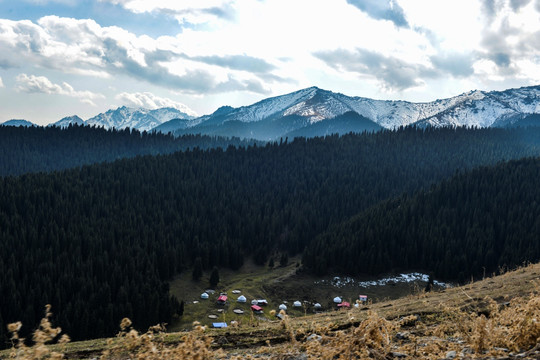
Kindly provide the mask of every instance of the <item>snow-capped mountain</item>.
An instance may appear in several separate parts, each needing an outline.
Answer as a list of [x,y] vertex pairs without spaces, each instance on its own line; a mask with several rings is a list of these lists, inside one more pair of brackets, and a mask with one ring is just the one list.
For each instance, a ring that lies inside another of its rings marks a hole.
[[37,125],[29,121],[22,119],[10,119],[12,120],[8,120],[2,123],[0,123],[0,126],[13,126],[17,127],[22,126],[26,127],[37,126]]
[[501,127],[505,127],[513,124],[529,115],[540,113],[540,86],[535,86],[501,91],[486,92],[478,91],[474,91],[464,94],[452,99],[458,100],[451,106],[430,117],[420,120],[418,124],[423,126],[427,125],[432,126],[465,126],[488,127],[494,126]]
[[[355,112],[363,118],[363,125],[367,119],[383,128],[392,129],[413,124],[420,126],[466,126],[470,127],[513,126],[517,123],[524,122],[534,124],[537,118],[529,115],[540,114],[540,86],[534,86],[508,90],[487,92],[475,90],[450,98],[423,103],[377,100],[359,97],[352,97],[313,87],[297,91],[292,93],[263,100],[252,105],[238,108],[222,107],[212,114],[201,117],[176,129],[176,134],[198,133],[229,136],[252,137],[263,140],[270,140],[292,134],[314,133],[310,127],[324,120],[325,126],[317,126],[318,130],[331,131],[332,127],[326,127],[332,119],[336,119],[346,113]],[[358,121],[347,121],[351,126],[351,131],[358,131],[365,128],[358,126]],[[346,132],[347,128],[342,121],[339,127],[340,132]],[[374,130],[374,126],[371,124],[364,129]],[[174,130],[174,125],[170,124],[168,131]]]
[[114,128],[118,129],[131,128],[137,129],[141,131],[148,131],[170,120],[179,118],[189,120],[193,119],[194,117],[174,108],[161,108],[153,110],[129,108],[124,106],[118,108],[115,110],[108,110],[107,112],[99,114],[85,121],[85,125],[101,126],[107,129]]
[[[486,92],[475,90],[450,98],[421,103],[402,101],[389,101],[350,96],[313,87],[280,96],[268,98],[251,105],[237,108],[223,106],[210,115],[195,117],[195,113],[186,107],[180,110],[168,107],[151,110],[122,107],[99,114],[85,121],[76,115],[64,118],[52,125],[65,127],[72,123],[120,129],[130,128],[146,131],[154,130],[165,133],[171,132],[177,135],[188,134],[198,134],[271,140],[289,136],[319,136],[334,133],[376,131],[382,128],[393,129],[403,126],[414,125],[422,127],[433,126],[502,127],[527,126],[540,126],[540,85],[507,90]],[[29,126],[34,124],[21,120],[10,120],[2,125]]]
[[71,115],[73,116],[69,116],[65,117],[58,121],[49,125],[50,126],[54,126],[63,128],[67,127],[71,124],[82,125],[84,124],[84,122],[80,117],[76,115]]

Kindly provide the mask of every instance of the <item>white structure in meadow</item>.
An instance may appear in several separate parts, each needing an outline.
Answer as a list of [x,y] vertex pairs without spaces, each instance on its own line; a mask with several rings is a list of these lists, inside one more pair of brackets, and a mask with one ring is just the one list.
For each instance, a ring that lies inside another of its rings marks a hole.
[[201,299],[208,299],[209,297],[208,293],[205,292],[201,294]]
[[293,304],[294,307],[301,307],[302,305],[300,301],[295,301]]
[[245,296],[243,295],[242,295],[237,298],[237,302],[244,303],[246,303],[247,300]]
[[285,304],[281,304],[280,306],[279,304],[279,310],[283,310],[285,311],[287,310],[287,306]]

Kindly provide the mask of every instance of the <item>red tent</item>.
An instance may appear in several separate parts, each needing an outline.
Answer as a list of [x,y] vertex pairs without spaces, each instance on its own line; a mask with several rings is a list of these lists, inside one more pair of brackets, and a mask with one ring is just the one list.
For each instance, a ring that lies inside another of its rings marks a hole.
[[251,308],[254,311],[259,312],[257,311],[261,311],[263,310],[260,306],[256,305],[252,305]]
[[218,303],[225,303],[227,300],[227,296],[225,295],[220,295],[217,300]]
[[337,306],[341,308],[344,307],[350,308],[350,303],[346,302],[343,302],[337,305]]

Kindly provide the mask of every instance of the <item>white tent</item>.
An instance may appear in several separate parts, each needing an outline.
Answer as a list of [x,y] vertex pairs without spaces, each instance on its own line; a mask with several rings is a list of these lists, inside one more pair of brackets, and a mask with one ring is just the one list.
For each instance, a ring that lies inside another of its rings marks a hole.
[[314,303],[314,308],[317,309],[321,309],[322,307],[320,303],[316,303],[315,305]]
[[244,303],[247,301],[246,297],[243,295],[242,295],[238,297],[237,302]]
[[340,297],[336,297],[333,299],[334,303],[338,304],[342,302],[342,299]]
[[201,294],[201,299],[208,299],[209,297],[209,295],[205,292]]
[[285,310],[283,311],[287,310],[287,306],[285,304],[281,304],[279,307],[279,310]]
[[295,301],[293,304],[294,307],[301,307],[302,305],[300,301]]
[[255,299],[251,301],[252,306],[253,305],[257,305],[258,303],[259,302]]

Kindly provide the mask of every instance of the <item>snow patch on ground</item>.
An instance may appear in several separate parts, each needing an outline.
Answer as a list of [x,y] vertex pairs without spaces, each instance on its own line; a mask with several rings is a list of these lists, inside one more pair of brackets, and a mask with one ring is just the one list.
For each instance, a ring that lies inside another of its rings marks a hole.
[[[330,285],[334,287],[341,288],[347,286],[356,286],[366,288],[374,286],[381,286],[399,283],[408,283],[418,281],[429,282],[429,275],[416,272],[414,273],[410,273],[402,274],[392,277],[383,278],[378,280],[364,281],[358,281],[351,277],[339,277],[337,276],[330,280],[324,280],[316,281],[315,284]],[[451,287],[451,285],[440,281],[434,280],[434,285],[442,287]]]

